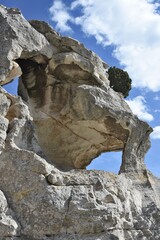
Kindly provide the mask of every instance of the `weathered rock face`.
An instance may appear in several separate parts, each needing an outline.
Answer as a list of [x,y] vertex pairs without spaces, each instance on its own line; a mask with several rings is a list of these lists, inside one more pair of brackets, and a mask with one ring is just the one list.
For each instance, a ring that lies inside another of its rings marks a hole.
[[43,35],[38,33],[34,28],[31,28],[30,24],[25,20],[18,9],[8,9],[2,6],[1,7],[0,16],[1,30],[0,43],[1,41],[0,53],[1,51],[0,68],[0,80],[3,85],[8,82],[15,77],[21,74],[21,70],[14,60],[20,57],[25,58],[31,57],[38,54],[43,54],[47,56],[47,57],[51,57],[55,50],[53,46],[51,46]]
[[[1,55],[1,76],[0,81],[2,85],[9,82],[13,77],[21,75],[18,90],[19,94],[22,98],[11,95],[0,87],[0,236],[0,240],[57,240],[66,239],[96,240],[117,239],[121,240],[142,239],[147,240],[160,239],[160,196],[159,179],[155,178],[146,168],[144,162],[144,157],[150,145],[149,136],[151,129],[146,123],[139,120],[132,112],[121,96],[110,88],[106,72],[107,64],[77,41],[73,39],[59,36],[47,23],[36,21],[27,22],[17,9],[8,9],[0,6],[0,17],[2,25],[2,33],[0,37],[0,41],[5,47],[0,51]],[[122,166],[118,175],[101,171],[93,171],[81,170],[102,152],[123,150]]]

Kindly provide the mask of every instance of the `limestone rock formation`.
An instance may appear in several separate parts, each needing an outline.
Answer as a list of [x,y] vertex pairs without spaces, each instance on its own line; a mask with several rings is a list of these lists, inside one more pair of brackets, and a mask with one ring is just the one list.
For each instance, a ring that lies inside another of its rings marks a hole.
[[[33,20],[29,22],[23,18],[19,10],[0,6],[1,30],[0,41],[2,46],[0,50],[0,81],[1,85],[8,83],[16,76],[20,76],[18,90],[19,96],[10,95],[1,86],[0,94],[0,240],[107,240],[135,240],[139,239],[148,240],[160,239],[160,181],[147,170],[144,161],[144,157],[150,145],[149,135],[152,130],[148,124],[140,120],[133,114],[121,95],[113,91],[109,86],[108,76],[106,72],[108,65],[101,60],[97,55],[87,49],[80,43],[72,38],[59,36],[47,23]],[[118,175],[109,172],[84,170],[86,166],[97,156],[103,152],[123,150],[122,164]]]

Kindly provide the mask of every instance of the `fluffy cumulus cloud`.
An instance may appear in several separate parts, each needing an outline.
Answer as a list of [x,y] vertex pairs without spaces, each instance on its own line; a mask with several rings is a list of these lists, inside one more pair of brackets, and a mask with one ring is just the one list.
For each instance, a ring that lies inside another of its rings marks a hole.
[[154,119],[152,115],[148,112],[148,107],[147,109],[145,98],[142,96],[138,96],[130,100],[126,100],[126,101],[135,115],[136,115],[142,120],[150,122],[151,121]]
[[134,87],[147,88],[153,91],[160,91],[160,20],[159,9],[160,7],[158,1],[148,0],[86,0],[73,0],[70,5],[65,6],[66,1],[55,0],[52,7],[50,8],[50,12],[52,15],[52,20],[57,23],[57,28],[62,31],[67,31],[72,29],[70,23],[79,25],[84,33],[89,36],[94,36],[99,44],[104,46],[111,45],[115,45],[115,50],[113,54],[119,61],[120,63],[128,72],[133,81]]
[[157,127],[153,128],[153,132],[151,134],[151,138],[154,139],[160,139],[160,126],[155,126]]
[[51,15],[51,20],[56,22],[57,23],[56,25],[56,29],[63,32],[72,32],[72,30],[70,26],[68,25],[68,21],[70,21],[72,19],[68,12],[66,7],[64,3],[62,1],[58,0],[54,1],[53,0],[53,4],[50,8],[49,11]]

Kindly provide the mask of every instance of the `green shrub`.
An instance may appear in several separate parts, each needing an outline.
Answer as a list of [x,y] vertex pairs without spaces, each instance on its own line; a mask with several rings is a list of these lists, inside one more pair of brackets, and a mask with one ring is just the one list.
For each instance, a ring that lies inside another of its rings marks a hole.
[[122,93],[125,99],[129,94],[130,89],[131,91],[131,83],[132,81],[129,76],[127,72],[121,69],[114,67],[110,67],[108,70],[110,85],[111,89],[112,87],[114,91]]

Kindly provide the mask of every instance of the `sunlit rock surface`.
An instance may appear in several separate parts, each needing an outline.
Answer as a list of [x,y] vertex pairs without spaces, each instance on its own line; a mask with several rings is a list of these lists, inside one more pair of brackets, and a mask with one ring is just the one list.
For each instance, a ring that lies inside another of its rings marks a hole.
[[[71,38],[59,36],[47,23],[38,21],[28,21],[24,19],[19,10],[7,8],[0,6],[1,30],[0,40],[1,44],[0,53],[0,79],[1,85],[8,83],[15,77],[20,76],[18,92],[21,97],[11,95],[0,87],[0,240],[59,240],[63,239],[95,240],[117,239],[121,240],[144,239],[148,240],[160,239],[160,196],[159,179],[155,178],[146,168],[144,162],[144,157],[150,145],[149,135],[152,130],[148,124],[140,120],[133,114],[121,95],[113,91],[109,86],[107,71],[108,65],[101,60],[97,55],[87,49],[79,42]],[[123,151],[122,164],[118,175],[101,171],[88,171],[84,169],[92,160],[103,152],[109,151]]]

